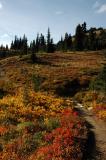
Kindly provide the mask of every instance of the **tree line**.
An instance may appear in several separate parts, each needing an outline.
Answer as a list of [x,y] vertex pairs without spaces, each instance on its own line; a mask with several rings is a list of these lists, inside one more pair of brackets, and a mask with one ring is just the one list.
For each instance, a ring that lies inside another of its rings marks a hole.
[[42,33],[40,34],[38,33],[35,40],[31,41],[29,45],[28,42],[28,40],[25,34],[24,36],[19,38],[16,35],[15,38],[11,43],[10,49],[7,44],[5,48],[3,45],[1,45],[0,50],[0,55],[5,56],[7,55],[5,54],[21,54],[21,55],[30,53],[33,54],[40,52],[43,52],[52,53],[56,51],[62,51],[64,52],[76,50],[76,51],[91,50],[95,51],[96,50],[106,49],[106,30],[105,30],[102,28],[90,28],[88,31],[87,26],[85,21],[83,24],[78,24],[76,28],[75,35],[73,36],[70,35],[72,34],[65,33],[65,36],[60,39],[55,45],[52,37],[51,39],[51,33],[49,27],[48,29],[46,38]]
[[21,38],[22,37],[18,38],[16,35],[14,41],[12,41],[10,49],[13,50],[18,50],[22,52],[20,53],[26,54],[31,52],[32,53],[44,52],[51,53],[55,51],[55,46],[53,42],[53,38],[52,40],[50,30],[48,27],[47,35],[46,39],[45,36],[41,33],[40,35],[38,32],[36,39],[30,42],[29,46],[28,44],[28,40],[26,36],[25,35]]

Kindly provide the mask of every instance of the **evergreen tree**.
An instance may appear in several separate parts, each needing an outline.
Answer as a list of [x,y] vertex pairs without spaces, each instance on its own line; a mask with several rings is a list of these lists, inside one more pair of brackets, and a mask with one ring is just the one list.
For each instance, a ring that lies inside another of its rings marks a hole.
[[39,52],[40,41],[39,34],[37,34],[36,43],[36,53]]
[[41,52],[45,52],[46,50],[46,42],[43,34],[41,34],[40,39],[40,50]]
[[68,36],[67,42],[67,46],[68,50],[71,50],[72,48],[72,37],[70,33]]
[[88,39],[87,30],[87,25],[85,21],[82,25],[83,35],[83,49],[88,49],[88,43],[89,43]]
[[80,51],[84,49],[84,34],[83,29],[80,24],[76,27],[75,41],[75,49]]
[[87,26],[85,21],[82,25],[82,29],[85,34],[87,31]]
[[67,52],[68,48],[68,33],[65,33],[64,46],[64,51]]
[[50,45],[50,52],[53,53],[54,53],[55,49],[54,43],[53,42],[53,38],[51,38]]
[[7,44],[6,47],[6,51],[10,50],[9,49]]
[[18,45],[18,49],[21,50],[22,50],[22,46],[23,46],[21,37],[20,37]]
[[35,63],[37,59],[36,54],[36,43],[34,39],[30,44],[31,57],[31,58],[32,63]]
[[14,49],[14,42],[12,40],[11,44],[10,49]]
[[31,50],[32,53],[36,53],[36,45],[35,40],[33,40]]
[[22,46],[23,54],[27,54],[28,49],[27,38],[25,35],[25,33],[22,40]]
[[62,36],[61,35],[61,40],[57,43],[56,48],[58,51],[64,51],[64,41]]
[[96,33],[94,29],[92,27],[89,32],[89,49],[92,50],[96,50]]
[[17,43],[18,45],[17,41],[18,43],[18,39],[16,35],[15,36],[14,45],[14,49],[17,50],[17,45],[18,47]]
[[47,53],[53,53],[55,50],[53,42],[53,39],[51,39],[50,29],[48,27],[47,38]]
[[106,49],[106,31],[105,30],[101,30],[100,32],[100,36],[99,41],[100,49]]
[[51,39],[50,30],[48,27],[47,38],[47,53],[50,53],[51,52],[50,45],[51,41],[50,43]]

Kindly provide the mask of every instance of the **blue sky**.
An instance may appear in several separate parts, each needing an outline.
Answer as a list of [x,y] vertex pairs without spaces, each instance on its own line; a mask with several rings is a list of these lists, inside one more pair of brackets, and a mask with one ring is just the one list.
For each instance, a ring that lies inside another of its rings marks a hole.
[[27,36],[29,41],[36,38],[37,31],[38,32],[42,32],[45,36],[47,32],[47,28],[50,27],[51,33],[54,40],[56,43],[60,38],[62,34],[63,36],[65,32],[71,33],[73,35],[75,32],[75,28],[78,23],[82,23],[86,20],[88,28],[92,26],[95,27],[102,27],[106,28],[106,0],[0,0],[0,44],[4,44],[5,45],[6,43],[10,44],[11,40],[14,39],[15,34],[16,35],[21,36],[25,33]]

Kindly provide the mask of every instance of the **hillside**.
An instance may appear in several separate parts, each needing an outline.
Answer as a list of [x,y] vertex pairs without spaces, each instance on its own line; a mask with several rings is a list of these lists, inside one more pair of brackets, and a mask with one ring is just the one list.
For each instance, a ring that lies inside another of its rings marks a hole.
[[[37,58],[36,63],[32,63],[30,55],[25,55],[21,57],[17,56],[10,57],[0,60],[0,136],[0,158],[3,160],[8,160],[12,159],[19,160],[42,160],[40,159],[49,160],[53,158],[60,160],[66,160],[70,159],[75,160],[83,160],[83,152],[85,152],[85,146],[87,139],[89,127],[87,125],[84,117],[80,117],[79,112],[75,111],[74,106],[75,108],[74,101],[82,103],[86,108],[93,107],[94,102],[92,90],[90,90],[90,85],[92,81],[96,78],[101,71],[103,67],[106,63],[106,59],[103,52],[99,51],[95,52],[91,51],[92,52],[70,52],[64,53],[58,52],[50,54],[51,53],[42,53],[38,54]],[[100,116],[98,117],[106,121],[105,108],[105,104],[103,100],[105,95],[103,93],[102,96],[98,92],[98,96],[100,101],[98,104],[98,98],[95,99],[96,103],[94,110],[92,110],[94,115]],[[98,113],[98,108],[95,107],[99,105],[101,108]]]
[[[88,80],[92,79],[92,74],[93,76],[97,75],[100,70],[105,62],[105,58],[102,52],[98,52],[76,52],[64,53],[44,54],[39,54],[38,57],[38,62],[34,64],[31,63],[30,56],[24,56],[21,58],[18,56],[11,57],[4,59],[0,61],[1,79],[2,83],[6,83],[10,82],[11,86],[10,88],[13,92],[15,88],[20,87],[23,85],[25,85],[28,80],[30,83],[30,87],[32,87],[33,76],[39,76],[43,79],[44,77],[44,79],[41,85],[41,89],[43,90],[47,90],[50,85],[49,91],[50,90],[52,90],[53,85],[53,89],[60,84],[60,85],[66,81],[68,80],[70,81],[74,79],[78,79],[79,83],[81,83],[81,81]],[[3,89],[8,92],[10,90],[9,89]]]

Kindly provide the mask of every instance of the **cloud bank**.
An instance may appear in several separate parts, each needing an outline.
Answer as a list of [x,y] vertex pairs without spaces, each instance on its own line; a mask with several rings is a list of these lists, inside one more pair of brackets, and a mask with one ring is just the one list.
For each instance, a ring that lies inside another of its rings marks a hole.
[[97,12],[98,13],[102,13],[106,12],[106,4],[101,5],[98,9]]

